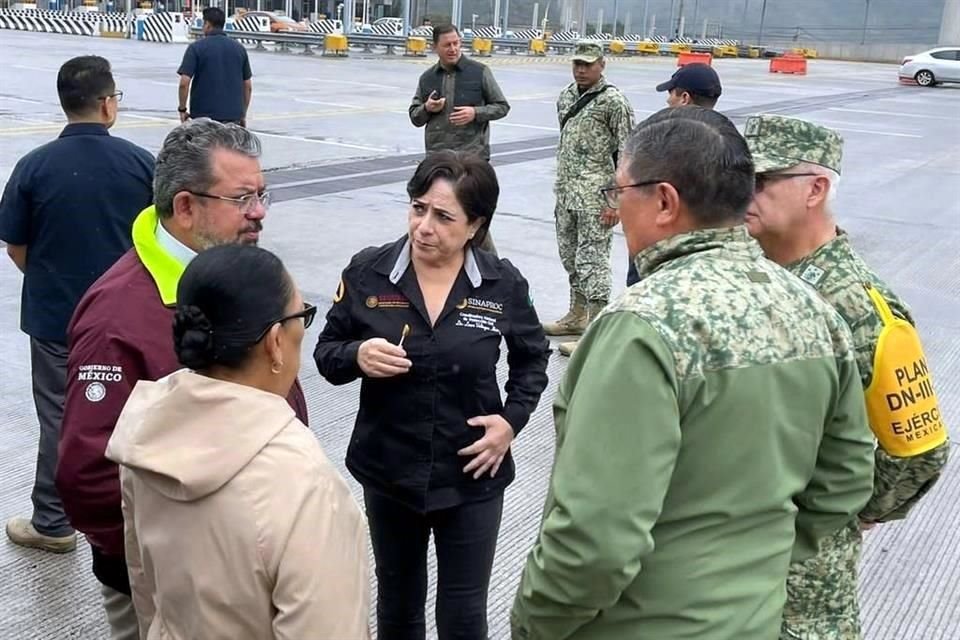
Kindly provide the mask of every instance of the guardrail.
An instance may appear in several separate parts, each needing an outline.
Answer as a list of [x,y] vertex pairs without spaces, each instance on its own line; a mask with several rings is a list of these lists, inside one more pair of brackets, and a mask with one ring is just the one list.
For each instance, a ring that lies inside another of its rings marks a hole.
[[[264,49],[263,43],[274,43],[280,51],[289,51],[291,46],[302,46],[306,55],[314,54],[316,49],[329,53],[345,54],[349,47],[386,47],[388,54],[396,53],[397,49],[411,55],[425,55],[424,36],[405,36],[351,33],[346,35],[309,32],[273,32],[243,31],[234,29],[225,31],[225,35],[248,44],[256,44],[258,49]],[[560,41],[538,38],[532,40],[505,37],[491,38],[478,38],[468,35],[462,38],[464,47],[470,51],[474,40],[484,44],[479,53],[489,54],[487,43],[496,51],[544,56],[550,53],[563,54],[571,52],[576,45],[575,41]],[[614,38],[607,40],[593,40],[606,51],[616,55],[627,54],[677,55],[681,52],[688,51],[710,53],[719,58],[721,54],[716,46],[640,41],[629,41]],[[732,46],[724,46],[724,54],[733,56],[735,51],[746,58],[749,53]],[[189,32],[195,37],[202,35],[202,29],[192,28]],[[755,52],[750,58],[759,55]]]
[[[242,31],[234,29],[223,32],[229,37],[248,43],[255,43],[259,49],[265,42],[278,44],[281,50],[288,49],[290,45],[303,46],[307,55],[313,53],[312,48],[326,51],[326,43],[331,35],[336,36],[340,34],[322,34],[310,32],[262,32]],[[350,46],[358,46],[369,47],[373,46],[388,47],[388,52],[398,48],[406,51],[409,39],[413,37],[353,33],[345,36]],[[494,49],[508,50],[514,53],[521,51],[526,52],[531,49],[531,41],[512,38],[486,39],[491,41]],[[560,42],[544,40],[545,49],[561,53],[572,51],[576,43],[572,42]],[[202,35],[202,29],[192,28],[189,32],[195,37]],[[468,49],[471,45],[473,37],[464,37],[463,43]],[[607,49],[610,43],[598,42]]]

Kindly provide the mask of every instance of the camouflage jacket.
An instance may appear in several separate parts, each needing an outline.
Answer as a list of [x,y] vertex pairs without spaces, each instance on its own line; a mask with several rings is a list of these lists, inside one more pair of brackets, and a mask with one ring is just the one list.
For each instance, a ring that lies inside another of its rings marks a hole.
[[641,252],[635,260],[642,279],[593,321],[573,355],[554,404],[557,448],[541,532],[527,561],[512,614],[513,638],[593,640],[711,638],[777,638],[785,596],[785,574],[790,559],[811,557],[822,539],[854,519],[870,496],[873,472],[873,443],[853,355],[850,333],[837,313],[810,288],[767,259],[743,227],[694,231],[665,240]]
[[[913,324],[913,320],[907,307],[852,249],[845,233],[841,231],[837,237],[798,262],[788,265],[788,269],[813,286],[844,318],[853,335],[857,361],[863,387],[869,386],[872,377],[876,344],[883,325],[875,307],[864,290],[863,283],[871,283],[888,303],[895,315]],[[911,508],[937,481],[947,460],[950,445],[948,441],[934,449],[918,456],[906,458],[890,456],[878,446],[875,453],[875,484],[872,498],[861,514],[862,519],[869,522],[880,522],[903,519]]]
[[[489,122],[505,117],[510,110],[510,106],[490,70],[487,66],[468,57],[462,56],[450,71],[438,63],[432,66],[421,75],[416,92],[407,111],[411,121],[416,127],[425,127],[425,147],[427,152],[448,149],[457,151],[474,152],[489,160],[490,156],[489,133]],[[473,106],[477,117],[471,122],[461,126],[450,123],[449,118],[454,108],[461,106]],[[437,113],[428,113],[424,104],[433,91],[446,99],[444,109]]]
[[[607,84],[604,77],[585,93],[603,92],[563,126],[557,150],[557,162],[555,190],[558,206],[571,210],[599,211],[606,205],[598,190],[613,181],[616,168],[614,158],[622,149],[634,123],[634,113],[629,101],[616,87]],[[576,83],[572,83],[561,92],[557,102],[558,121],[562,122],[565,115],[581,97]]]

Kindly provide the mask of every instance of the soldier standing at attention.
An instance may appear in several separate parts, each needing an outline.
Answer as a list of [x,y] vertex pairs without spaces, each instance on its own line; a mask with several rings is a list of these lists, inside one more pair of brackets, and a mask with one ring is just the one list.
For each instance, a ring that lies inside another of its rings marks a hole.
[[[456,26],[448,23],[433,28],[433,46],[439,61],[422,73],[408,112],[410,120],[415,127],[425,127],[425,148],[427,153],[442,150],[449,150],[475,153],[485,160],[490,161],[489,122],[504,118],[510,110],[510,106],[488,66],[462,55],[460,34]],[[496,254],[496,249],[489,231],[478,248]]]
[[[880,444],[874,451],[875,469],[873,496],[859,515],[860,523],[844,527],[827,539],[816,557],[791,566],[781,639],[859,640],[860,632],[857,581],[862,529],[903,518],[938,479],[947,460],[949,444],[927,365],[908,308],[851,248],[847,235],[837,228],[831,205],[839,183],[843,141],[836,132],[803,120],[776,115],[758,115],[747,119],[744,132],[756,164],[756,192],[746,218],[748,230],[760,243],[766,255],[810,284],[838,311],[852,331],[861,381],[866,393],[870,424]],[[883,349],[880,353],[879,338],[886,331]]]
[[[607,82],[603,74],[605,63],[601,46],[591,42],[581,42],[576,47],[572,59],[574,81],[561,92],[557,104],[560,127],[560,139],[557,150],[557,163],[555,220],[560,258],[569,280],[570,298],[568,313],[555,322],[543,324],[545,333],[552,336],[582,334],[589,323],[608,303],[612,288],[611,259],[612,229],[619,221],[618,212],[606,204],[599,190],[613,182],[617,157],[634,125],[633,108],[621,91]],[[571,355],[577,342],[564,342],[559,349],[563,355]]]

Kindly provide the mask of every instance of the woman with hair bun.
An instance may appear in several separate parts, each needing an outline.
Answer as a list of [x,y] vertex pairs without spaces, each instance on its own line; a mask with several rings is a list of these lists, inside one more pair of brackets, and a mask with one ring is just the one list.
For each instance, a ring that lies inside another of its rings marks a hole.
[[191,261],[179,282],[173,332],[175,352],[185,368],[155,382],[140,381],[127,402],[108,445],[106,456],[120,465],[128,569],[141,638],[181,640],[347,638],[368,639],[369,588],[366,523],[342,476],[333,468],[309,429],[299,421],[285,399],[299,371],[302,339],[317,310],[305,303],[279,258],[256,246],[228,245],[207,249]]

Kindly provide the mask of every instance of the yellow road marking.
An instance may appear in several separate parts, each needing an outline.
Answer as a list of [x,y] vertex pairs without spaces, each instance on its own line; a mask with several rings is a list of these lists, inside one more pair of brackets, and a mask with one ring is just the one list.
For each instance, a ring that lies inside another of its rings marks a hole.
[[[397,106],[361,107],[341,109],[269,113],[260,115],[255,114],[250,117],[251,124],[255,127],[259,122],[293,119],[363,114],[380,114],[391,113],[397,115],[406,115],[406,105]],[[7,137],[26,136],[34,134],[60,132],[67,122],[58,123],[0,128],[0,137]],[[156,120],[130,122],[124,121],[122,111],[119,122],[111,129],[120,130],[168,127],[177,123],[178,119],[155,116]],[[548,93],[533,94],[511,98],[512,102],[556,97],[557,91]]]

